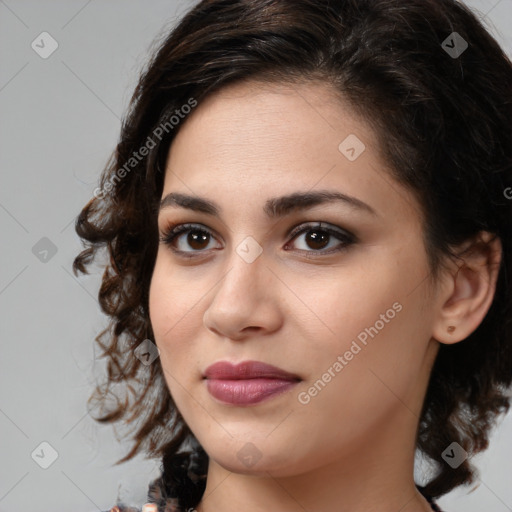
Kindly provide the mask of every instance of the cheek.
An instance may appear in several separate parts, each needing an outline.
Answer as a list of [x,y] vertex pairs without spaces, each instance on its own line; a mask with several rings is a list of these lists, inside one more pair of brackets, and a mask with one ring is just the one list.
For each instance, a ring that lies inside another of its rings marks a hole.
[[187,322],[189,315],[194,314],[194,307],[205,292],[194,287],[191,283],[188,275],[178,271],[178,267],[170,262],[168,257],[165,253],[165,249],[160,249],[156,261],[149,291],[149,305],[151,322],[155,332],[158,331],[160,335],[170,336],[179,325]]
[[[378,408],[389,398],[397,401],[390,389],[401,395],[405,395],[409,386],[413,383],[421,367],[429,336],[430,313],[424,308],[423,296],[424,287],[420,286],[411,294],[412,284],[418,276],[423,274],[417,263],[408,265],[404,260],[401,265],[391,265],[385,262],[377,263],[362,271],[352,270],[335,280],[326,281],[316,288],[302,288],[301,298],[305,303],[314,305],[314,309],[321,321],[311,315],[300,317],[298,329],[307,334],[303,339],[308,343],[304,357],[307,362],[307,382],[300,390],[323,398],[316,400],[320,408],[328,407],[329,403],[343,405],[342,410],[366,410],[365,403]],[[317,382],[316,390],[308,387]],[[310,326],[318,326],[317,333]],[[344,394],[350,388],[349,395]]]
[[182,283],[170,265],[166,264],[165,258],[157,258],[149,292],[149,305],[150,319],[156,343],[160,351],[161,360],[164,371],[174,374],[187,374],[186,369],[192,362],[188,360],[192,357],[194,339],[198,339],[197,332],[202,325],[202,316],[199,302],[202,295],[199,289],[196,294],[186,282]]
[[[308,426],[308,432],[322,432],[310,440],[310,451],[318,451],[318,460],[329,460],[332,451],[336,452],[348,446],[355,446],[366,441],[369,432],[377,432],[396,414],[407,417],[411,416],[411,411],[419,413],[416,409],[417,385],[424,355],[413,336],[419,336],[417,310],[404,303],[402,309],[379,330],[382,324],[377,324],[377,332],[366,328],[375,326],[376,320],[375,313],[386,313],[377,301],[366,306],[364,319],[360,317],[352,322],[350,327],[355,335],[332,336],[335,341],[323,345],[322,350],[312,351],[307,358],[310,370],[307,381],[296,392],[294,418],[296,423]],[[362,344],[356,336],[364,332],[367,344]]]
[[[403,304],[406,299],[406,288],[403,283],[408,278],[402,278],[387,265],[374,262],[369,269],[352,266],[341,269],[337,272],[318,276],[313,280],[309,277],[299,279],[296,289],[302,304],[296,303],[303,309],[307,305],[306,314],[295,315],[295,322],[300,322],[300,329],[304,329],[305,337],[322,350],[332,348],[337,350],[342,348],[363,331],[377,323],[378,330],[382,331],[401,314],[396,310],[403,308]],[[380,315],[384,315],[384,324]],[[316,333],[311,329],[314,325]],[[308,328],[311,335],[307,336]]]

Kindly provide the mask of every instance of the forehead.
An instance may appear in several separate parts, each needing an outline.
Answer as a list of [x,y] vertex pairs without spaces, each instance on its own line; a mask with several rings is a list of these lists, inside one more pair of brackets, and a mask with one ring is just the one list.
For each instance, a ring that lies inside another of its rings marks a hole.
[[416,200],[407,189],[394,181],[385,162],[381,157],[376,134],[348,105],[330,85],[322,82],[286,83],[266,83],[247,81],[229,85],[207,97],[184,121],[169,151],[164,187],[164,194],[172,190],[226,200],[223,191],[236,191],[239,200],[263,203],[269,197],[307,190],[332,188],[370,203],[378,210],[394,205],[401,215],[417,207]]
[[326,137],[324,145],[330,144],[337,150],[339,138],[353,132],[375,151],[379,150],[374,132],[350,107],[344,97],[329,84],[318,80],[295,83],[269,82],[245,80],[224,87],[203,99],[181,126],[173,145],[178,145],[180,140],[193,131],[193,136],[200,136],[203,144],[208,143],[217,147],[233,147],[243,145],[254,148],[261,140],[267,148],[272,141],[281,148],[299,141],[311,140],[316,146]]

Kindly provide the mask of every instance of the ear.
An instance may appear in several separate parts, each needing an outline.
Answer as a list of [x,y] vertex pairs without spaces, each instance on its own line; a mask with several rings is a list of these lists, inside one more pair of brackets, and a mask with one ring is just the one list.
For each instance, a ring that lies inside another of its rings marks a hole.
[[468,337],[480,324],[489,310],[493,300],[502,257],[502,245],[500,239],[487,232],[480,232],[476,238],[463,244],[458,253],[457,263],[452,262],[449,270],[442,276],[437,298],[439,307],[433,327],[432,337],[442,343],[449,344],[458,342]]

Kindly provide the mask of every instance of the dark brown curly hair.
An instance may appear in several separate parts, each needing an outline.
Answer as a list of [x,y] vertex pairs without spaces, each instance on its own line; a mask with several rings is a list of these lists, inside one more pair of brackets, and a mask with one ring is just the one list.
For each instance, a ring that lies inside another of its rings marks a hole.
[[[484,320],[467,339],[452,345],[441,344],[432,372],[419,423],[417,447],[435,467],[434,476],[421,490],[436,498],[459,486],[471,484],[477,474],[469,459],[453,470],[440,456],[454,440],[472,456],[488,447],[488,436],[500,413],[509,411],[512,374],[512,295],[509,291],[512,260],[512,63],[471,10],[454,0],[204,0],[195,5],[162,40],[143,71],[122,124],[119,142],[101,177],[100,186],[76,219],[75,228],[85,247],[73,262],[74,275],[85,272],[101,248],[107,248],[108,254],[98,300],[110,323],[96,338],[108,363],[106,381],[98,385],[88,402],[99,406],[98,421],[131,425],[132,449],[117,465],[141,452],[163,461],[162,484],[169,497],[179,498],[181,508],[194,507],[203,494],[208,457],[198,444],[170,396],[159,359],[146,367],[133,353],[143,340],[154,340],[149,317],[148,294],[159,241],[156,215],[163,188],[165,163],[169,148],[187,113],[209,95],[232,82],[249,79],[295,83],[299,81],[318,79],[333,85],[372,126],[395,179],[412,189],[425,212],[424,241],[434,279],[451,248],[485,230],[500,238],[503,252],[494,300]],[[182,451],[188,439],[193,443],[189,451]]]

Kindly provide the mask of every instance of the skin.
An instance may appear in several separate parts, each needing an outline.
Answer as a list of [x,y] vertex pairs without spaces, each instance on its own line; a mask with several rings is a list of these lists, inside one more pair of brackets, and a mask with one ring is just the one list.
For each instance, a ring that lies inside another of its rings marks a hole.
[[[179,207],[163,207],[157,220],[162,235],[170,224],[199,223],[213,235],[200,245],[187,244],[187,232],[173,246],[196,256],[190,260],[173,252],[168,244],[160,243],[150,289],[150,317],[167,385],[183,417],[210,457],[207,487],[197,511],[280,511],[415,512],[432,510],[414,486],[413,469],[416,430],[431,368],[441,343],[454,343],[467,337],[483,319],[493,298],[500,244],[489,245],[495,252],[477,252],[463,265],[449,264],[434,287],[427,278],[430,272],[422,236],[422,214],[416,198],[392,178],[381,155],[375,134],[326,83],[266,84],[250,81],[227,86],[201,102],[182,124],[169,152],[162,198],[172,191],[195,195],[214,201],[221,209],[220,218]],[[263,361],[300,376],[302,381],[292,389],[256,405],[242,407],[219,403],[208,392],[201,372],[220,359],[235,363],[247,360]],[[339,191],[363,201],[375,211],[374,215],[338,201],[295,211],[280,219],[268,220],[263,211],[264,202],[271,197],[315,190]],[[298,400],[299,393],[306,393],[350,347],[352,342],[398,302],[402,309],[337,373],[306,405]],[[324,253],[344,244],[332,235],[323,249],[307,242],[313,228],[292,238],[286,235],[296,225],[321,222],[356,235],[357,240],[340,252]],[[355,134],[367,148],[352,162],[337,147],[350,134]],[[251,264],[244,260],[235,250],[250,235],[263,251]],[[236,454],[249,442],[260,459],[251,466]],[[457,326],[453,333],[446,332],[449,325]]]

